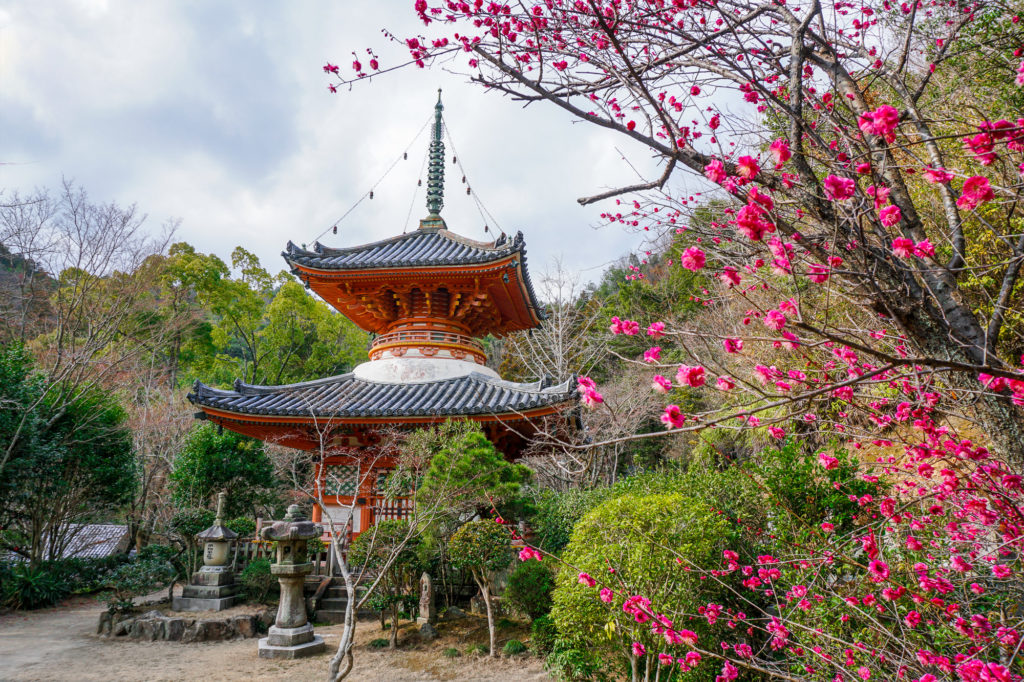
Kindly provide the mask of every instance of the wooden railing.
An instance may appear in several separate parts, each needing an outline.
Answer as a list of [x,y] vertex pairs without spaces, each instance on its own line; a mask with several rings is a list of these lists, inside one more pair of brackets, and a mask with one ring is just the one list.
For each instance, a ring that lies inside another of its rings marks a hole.
[[477,340],[469,336],[452,332],[433,330],[398,330],[378,336],[371,342],[371,351],[383,346],[404,345],[413,345],[418,343],[455,345],[469,348],[483,354],[484,350],[483,345]]

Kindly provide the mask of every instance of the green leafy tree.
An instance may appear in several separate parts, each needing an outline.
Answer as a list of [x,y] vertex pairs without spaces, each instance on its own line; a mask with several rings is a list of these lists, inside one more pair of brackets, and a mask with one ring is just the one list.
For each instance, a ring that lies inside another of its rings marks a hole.
[[349,551],[349,561],[353,568],[374,572],[380,576],[378,587],[370,604],[383,612],[390,611],[391,627],[389,645],[392,649],[397,648],[400,607],[415,596],[419,572],[421,564],[418,558],[416,539],[412,533],[408,522],[404,520],[385,520],[379,522],[370,530],[359,535],[353,543]]
[[225,490],[228,494],[225,513],[230,516],[258,515],[261,509],[274,508],[280,501],[280,483],[275,476],[273,465],[260,441],[228,431],[220,431],[212,424],[201,424],[191,431],[182,450],[175,459],[171,475],[173,499],[178,508],[205,508],[211,506],[218,492]]
[[488,621],[490,657],[496,656],[496,631],[493,610],[493,574],[508,567],[512,558],[511,547],[511,535],[507,528],[493,521],[487,520],[477,520],[465,524],[453,535],[449,544],[449,550],[452,564],[457,568],[470,571],[481,592],[485,604]]
[[264,327],[259,331],[260,340],[265,350],[262,372],[265,382],[274,384],[289,383],[338,374],[348,371],[367,358],[367,334],[345,317],[312,296],[297,281],[288,281],[279,288],[266,309]]
[[417,458],[429,462],[417,492],[417,500],[426,503],[444,497],[451,517],[458,517],[471,512],[486,512],[493,508],[515,514],[524,502],[521,495],[523,485],[530,481],[532,473],[527,466],[507,462],[475,424],[467,421],[449,421],[432,430],[426,429],[416,432],[406,441],[405,450]]
[[35,562],[60,556],[79,528],[75,523],[110,519],[129,499],[134,489],[136,477],[131,435],[125,423],[125,414],[113,396],[96,388],[79,387],[72,396],[57,396],[57,392],[47,392],[41,374],[35,371],[30,357],[22,345],[0,345],[0,440],[17,436],[7,463],[0,475],[0,539],[5,547]]
[[191,244],[181,242],[172,245],[166,256],[153,256],[147,264],[157,271],[160,286],[158,314],[160,322],[170,319],[185,320],[184,324],[177,326],[169,336],[162,351],[167,368],[169,384],[175,386],[183,369],[191,379],[211,372],[216,353],[211,335],[212,328],[208,306],[218,290],[231,275],[227,265],[216,255],[199,253]]

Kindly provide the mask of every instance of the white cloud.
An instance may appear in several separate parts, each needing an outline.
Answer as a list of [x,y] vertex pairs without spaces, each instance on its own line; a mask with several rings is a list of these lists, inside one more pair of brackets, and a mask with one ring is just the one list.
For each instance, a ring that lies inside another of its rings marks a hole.
[[[399,33],[419,30],[408,2],[366,3],[356,15],[349,3],[183,3],[171,1],[100,0],[29,3],[0,0],[0,127],[8,132],[0,167],[0,187],[25,190],[35,186],[56,186],[62,174],[75,179],[97,199],[139,204],[156,226],[171,216],[183,219],[179,238],[226,259],[238,243],[257,253],[271,270],[284,266],[278,254],[287,241],[311,242],[371,187],[430,116],[438,85],[445,89],[446,119],[473,187],[505,231],[524,230],[534,270],[561,256],[570,267],[592,268],[616,257],[638,241],[615,227],[593,232],[600,208],[579,208],[574,199],[636,178],[615,149],[623,138],[588,125],[574,125],[554,107],[520,105],[483,90],[446,71],[408,69],[331,96],[320,68],[325,61],[346,64],[371,45],[395,62],[404,52],[389,48],[378,30],[384,26]],[[403,231],[412,200],[411,227],[425,212],[422,189],[415,187],[427,141],[424,135],[376,191],[374,201],[364,201],[324,242],[347,245],[383,238]],[[452,230],[482,240],[485,221],[465,194],[460,173],[450,163],[445,216]]]

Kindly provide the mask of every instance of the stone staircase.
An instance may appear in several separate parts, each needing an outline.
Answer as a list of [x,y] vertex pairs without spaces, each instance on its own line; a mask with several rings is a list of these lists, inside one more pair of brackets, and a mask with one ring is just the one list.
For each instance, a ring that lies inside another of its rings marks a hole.
[[[342,579],[337,577],[329,579],[317,576],[312,576],[306,581],[305,590],[307,609],[312,621],[316,623],[327,623],[336,624],[343,623],[347,604],[347,593]],[[376,612],[369,609],[363,608],[356,615],[361,616],[372,615]],[[361,588],[357,587],[357,591],[362,592]]]

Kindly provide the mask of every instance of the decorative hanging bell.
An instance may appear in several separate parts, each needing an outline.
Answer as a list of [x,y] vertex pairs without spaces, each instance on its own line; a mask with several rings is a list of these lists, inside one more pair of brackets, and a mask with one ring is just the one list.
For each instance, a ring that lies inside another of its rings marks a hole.
[[334,225],[332,229],[334,235],[337,235],[338,231],[338,229],[337,225]]

